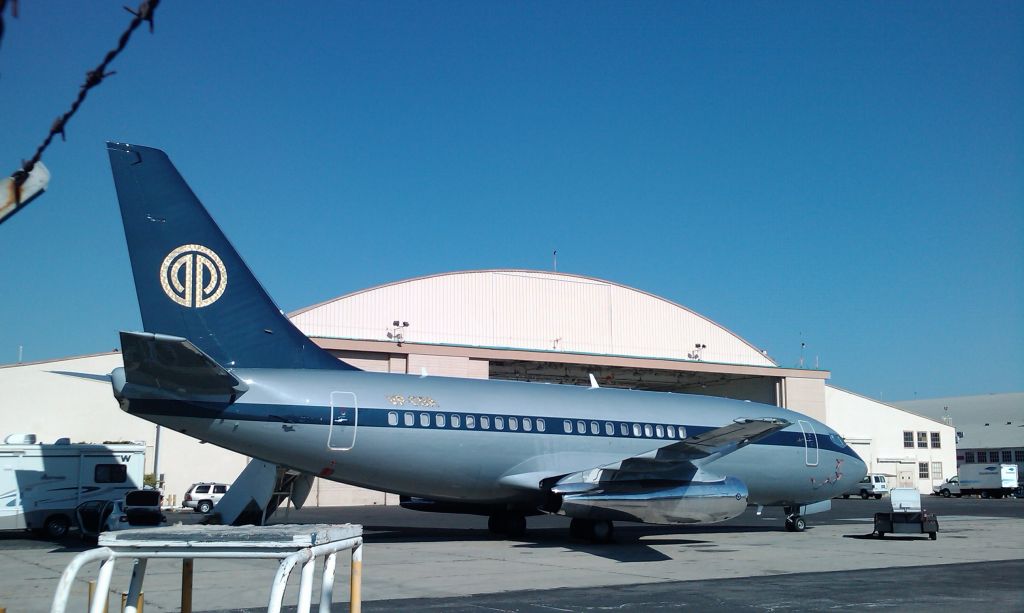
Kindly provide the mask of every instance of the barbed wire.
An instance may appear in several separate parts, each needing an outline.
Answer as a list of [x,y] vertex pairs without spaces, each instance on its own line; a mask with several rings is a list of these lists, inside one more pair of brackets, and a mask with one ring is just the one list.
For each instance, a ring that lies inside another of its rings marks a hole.
[[[161,0],[143,0],[136,11],[125,5],[124,9],[134,16],[126,29],[119,38],[117,46],[108,52],[96,68],[86,73],[85,82],[81,85],[77,96],[68,110],[55,120],[45,138],[28,161],[23,161],[20,169],[12,173],[11,177],[14,187],[16,205],[21,203],[20,187],[26,180],[56,135],[60,135],[62,140],[66,140],[65,129],[69,121],[76,113],[90,90],[100,85],[105,78],[114,75],[116,71],[107,72],[107,67],[126,47],[133,33],[143,22],[148,23],[150,32],[154,30],[153,15]],[[2,16],[7,0],[0,0],[0,42],[2,42],[3,27]],[[17,0],[11,0],[13,16],[17,17]]]

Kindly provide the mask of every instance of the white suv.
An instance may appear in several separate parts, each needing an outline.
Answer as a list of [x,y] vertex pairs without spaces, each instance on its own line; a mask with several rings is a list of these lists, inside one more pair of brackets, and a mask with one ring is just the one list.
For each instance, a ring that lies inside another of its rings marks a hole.
[[220,483],[196,483],[189,488],[183,499],[183,507],[195,509],[196,512],[206,514],[211,512],[214,506],[223,496],[229,490],[229,485]]
[[859,482],[847,492],[843,494],[843,498],[849,498],[850,495],[858,495],[865,499],[872,497],[880,500],[888,491],[888,487],[885,475],[881,474],[869,473]]

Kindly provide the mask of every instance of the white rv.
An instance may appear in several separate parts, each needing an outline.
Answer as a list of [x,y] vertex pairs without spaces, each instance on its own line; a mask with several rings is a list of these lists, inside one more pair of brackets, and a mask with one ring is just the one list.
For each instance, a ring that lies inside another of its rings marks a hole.
[[141,444],[70,444],[65,438],[56,444],[35,444],[35,435],[11,435],[0,446],[0,529],[29,529],[57,538],[64,536],[73,524],[77,507],[83,503],[95,500],[117,500],[123,498],[126,492],[140,488],[143,484],[145,446]]

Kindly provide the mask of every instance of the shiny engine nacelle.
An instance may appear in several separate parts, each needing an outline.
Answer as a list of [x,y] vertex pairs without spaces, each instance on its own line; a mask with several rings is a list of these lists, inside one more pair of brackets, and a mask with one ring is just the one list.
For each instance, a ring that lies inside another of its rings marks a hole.
[[747,505],[748,489],[739,479],[728,477],[721,481],[672,483],[658,482],[604,482],[591,491],[563,495],[558,514],[576,518],[625,521],[659,524],[680,524],[721,522],[742,514]]

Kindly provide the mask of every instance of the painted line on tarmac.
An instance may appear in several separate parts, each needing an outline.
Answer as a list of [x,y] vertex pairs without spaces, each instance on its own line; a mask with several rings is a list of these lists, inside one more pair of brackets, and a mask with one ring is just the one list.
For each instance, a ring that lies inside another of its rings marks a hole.
[[[948,521],[983,520],[993,520],[1016,519],[1011,517],[981,516],[961,515],[935,515],[939,520]],[[867,517],[863,518],[838,518],[830,521],[843,522],[867,522],[869,523],[874,521],[874,517]]]

